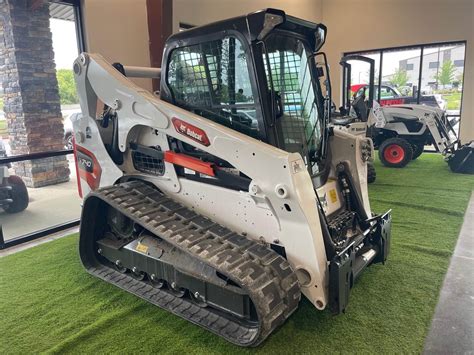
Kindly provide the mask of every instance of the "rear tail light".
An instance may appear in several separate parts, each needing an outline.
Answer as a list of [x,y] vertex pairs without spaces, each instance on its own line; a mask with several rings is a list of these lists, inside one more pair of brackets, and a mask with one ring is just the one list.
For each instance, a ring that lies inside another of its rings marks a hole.
[[91,190],[95,190],[100,187],[100,182],[102,170],[94,154],[88,150],[80,146],[76,145],[74,140],[74,154],[76,166],[76,172],[78,183],[78,188],[79,194],[82,199],[83,195],[81,184],[81,179],[85,181],[88,185]]

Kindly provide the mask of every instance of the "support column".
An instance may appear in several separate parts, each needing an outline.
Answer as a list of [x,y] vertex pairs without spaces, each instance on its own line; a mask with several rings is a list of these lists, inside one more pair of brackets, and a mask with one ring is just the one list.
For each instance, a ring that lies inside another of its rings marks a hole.
[[[0,0],[0,77],[4,91],[4,110],[8,125],[9,139],[12,155],[26,154],[51,151],[64,149],[63,137],[64,133],[52,43],[52,36],[49,24],[49,6],[47,1],[9,0]],[[15,173],[22,177],[28,187],[39,187],[68,181],[70,173],[67,159],[64,155],[58,157],[22,162],[14,164]]]
[[[150,62],[152,67],[160,68],[162,63],[162,58],[165,45],[167,39],[172,33],[172,0],[147,0],[146,4],[147,10],[149,40]],[[153,79],[152,83],[154,92],[160,89],[160,83],[158,79]]]

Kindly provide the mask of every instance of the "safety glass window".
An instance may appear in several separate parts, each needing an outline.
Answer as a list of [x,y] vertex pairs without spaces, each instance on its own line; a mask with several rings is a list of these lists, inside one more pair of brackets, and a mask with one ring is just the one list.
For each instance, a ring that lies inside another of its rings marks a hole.
[[277,102],[281,101],[282,111],[282,116],[276,118],[283,138],[284,149],[290,152],[300,152],[303,157],[314,156],[320,145],[322,130],[322,119],[319,115],[315,99],[315,90],[308,58],[312,54],[305,49],[304,44],[297,38],[280,35],[272,35],[266,42],[264,57],[265,58],[267,81],[271,93],[277,98]]
[[246,53],[241,42],[236,37],[225,37],[225,38],[176,49],[172,52],[167,74],[167,82],[172,92],[177,105],[226,126],[251,136],[258,137],[260,129],[257,118],[256,106],[249,73]]

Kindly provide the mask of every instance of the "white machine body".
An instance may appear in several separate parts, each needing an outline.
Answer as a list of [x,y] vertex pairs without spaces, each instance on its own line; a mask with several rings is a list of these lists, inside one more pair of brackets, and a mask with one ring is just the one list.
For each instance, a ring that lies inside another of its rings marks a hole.
[[[91,189],[112,185],[121,180],[139,178],[148,181],[183,204],[237,232],[265,243],[282,245],[285,249],[288,260],[301,279],[302,293],[319,309],[324,309],[327,304],[328,265],[318,212],[316,196],[312,181],[300,154],[286,152],[165,102],[158,97],[139,87],[122,75],[98,54],[83,54],[74,65],[83,116],[73,122],[76,148],[79,152],[83,150],[92,152],[102,171],[96,174],[97,180],[91,184],[90,178],[80,175],[80,184],[84,198]],[[151,176],[136,170],[131,160],[129,146],[130,141],[145,145],[158,145],[164,150],[170,149],[167,136],[176,138],[227,161],[252,180],[248,191],[235,191],[209,184],[203,184],[178,177],[171,163],[166,162],[164,176]],[[369,202],[366,179],[366,168],[367,154],[372,148],[367,138],[335,129],[329,143],[334,158],[328,182],[317,190],[325,211],[329,215],[342,208],[341,190],[336,181],[336,165],[344,161],[351,171],[368,216],[372,215]],[[124,163],[119,167],[113,162],[104,145],[97,122],[98,108],[104,104],[115,109],[118,117],[119,126],[118,143],[121,152],[126,153]],[[188,130],[195,126],[208,137],[209,145],[200,144],[191,134],[183,134],[172,123],[174,117],[188,124]],[[156,71],[133,68],[136,73],[156,73]],[[84,164],[78,156],[78,165]]]

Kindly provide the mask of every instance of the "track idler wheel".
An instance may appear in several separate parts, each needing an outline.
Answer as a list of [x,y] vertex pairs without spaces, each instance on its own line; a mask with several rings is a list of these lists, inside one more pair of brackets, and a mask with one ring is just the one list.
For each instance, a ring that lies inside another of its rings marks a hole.
[[114,264],[114,268],[119,272],[123,274],[127,272],[129,270],[125,267],[124,267],[121,261],[122,260],[116,260]]
[[177,297],[181,298],[184,297],[185,293],[186,293],[186,289],[178,286],[175,281],[170,284],[170,289],[171,293]]
[[204,297],[199,294],[199,292],[195,291],[197,292],[190,292],[190,295],[192,302],[200,307],[204,308],[207,307],[207,303],[205,302]]
[[154,287],[159,289],[165,286],[166,282],[165,280],[161,279],[158,278],[155,274],[151,274],[149,277],[150,284]]
[[132,277],[139,281],[142,281],[145,277],[146,274],[138,269],[137,267],[133,267],[131,275],[132,275]]

